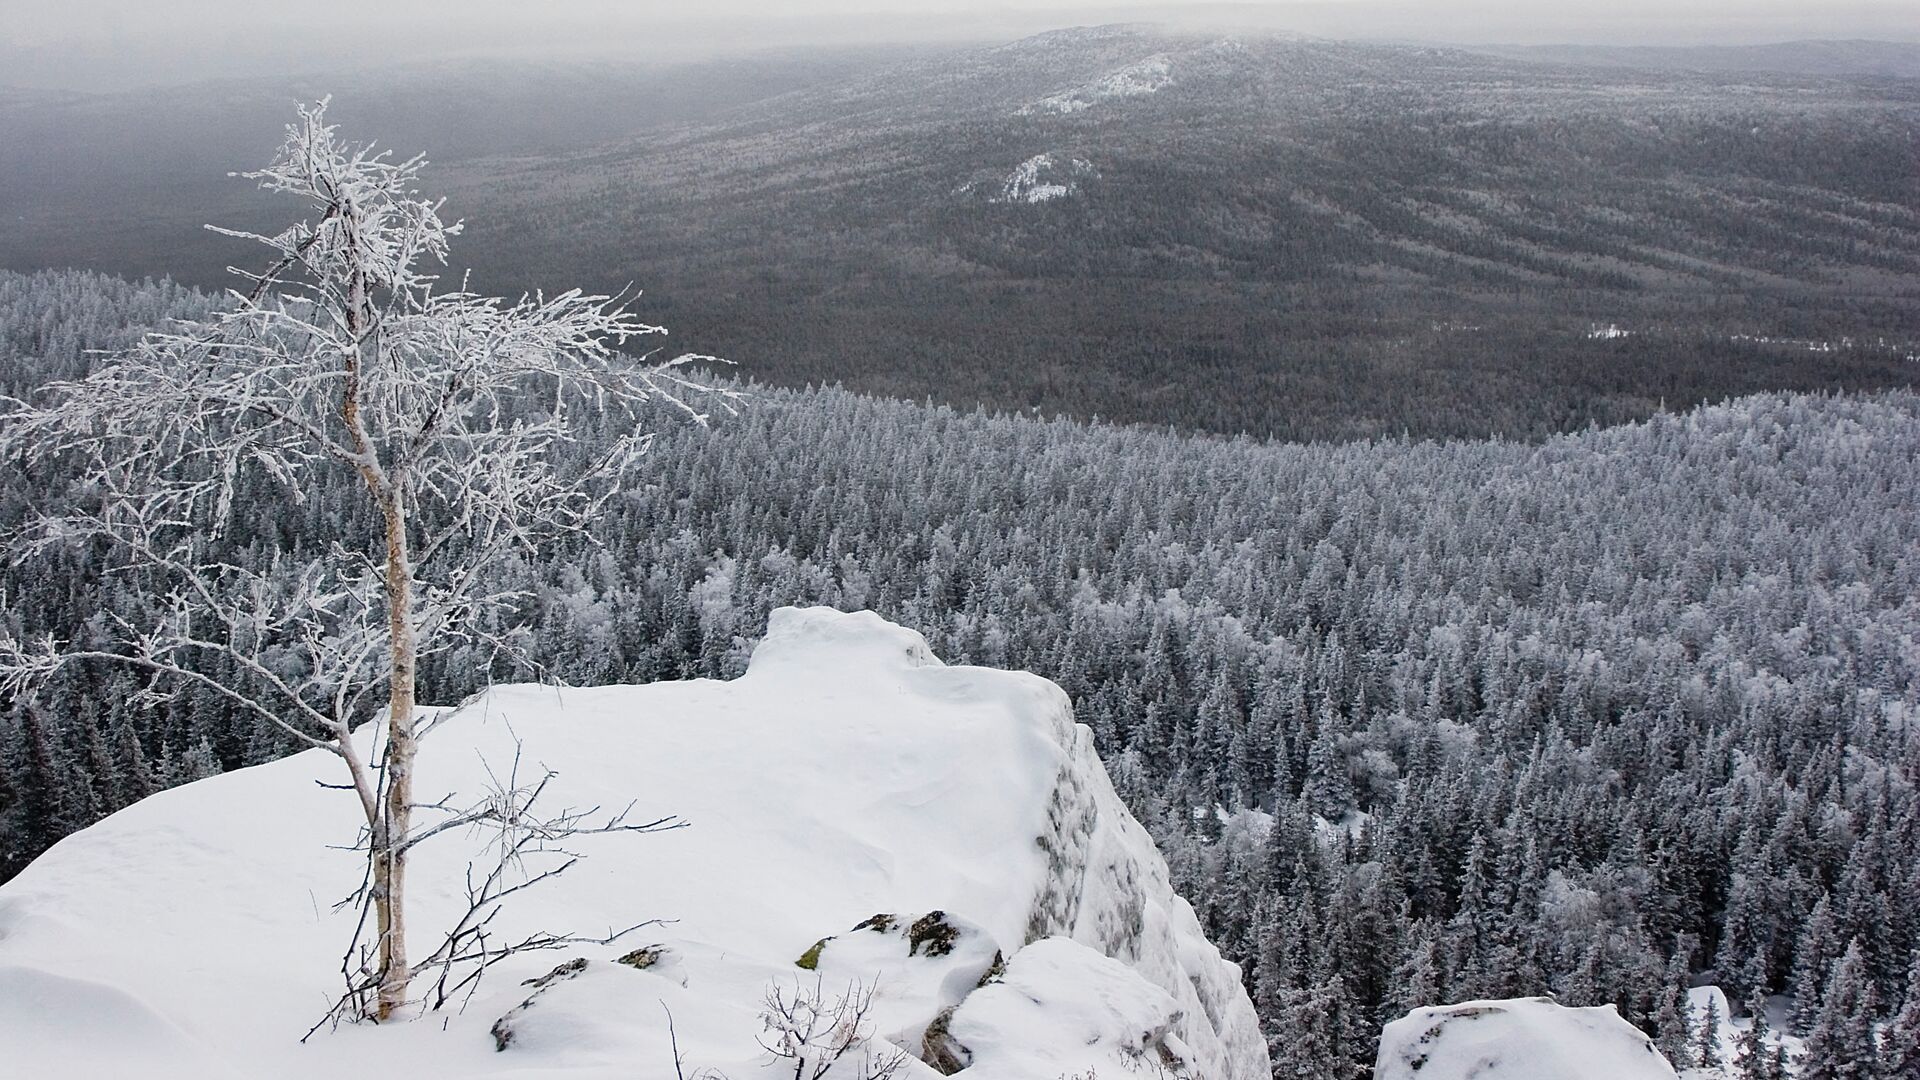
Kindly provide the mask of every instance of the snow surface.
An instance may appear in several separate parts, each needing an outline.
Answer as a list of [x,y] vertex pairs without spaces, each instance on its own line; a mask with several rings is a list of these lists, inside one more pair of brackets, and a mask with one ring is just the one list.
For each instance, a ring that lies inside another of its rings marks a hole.
[[1611,1005],[1587,1008],[1566,1008],[1547,997],[1473,1002],[1417,1009],[1383,1029],[1375,1069],[1375,1080],[1676,1080],[1674,1069],[1646,1036],[1622,1019]]
[[1072,115],[1112,100],[1153,94],[1174,82],[1171,61],[1166,55],[1155,55],[1111,72],[1085,84],[1063,90],[1020,108],[1016,114],[1024,116],[1045,113]]
[[1015,955],[1002,978],[968,996],[950,1020],[951,1035],[970,1050],[970,1066],[960,1074],[984,1080],[1019,1080],[1079,1076],[1153,1074],[1152,1065],[1178,1068],[1187,1050],[1171,1031],[1181,1012],[1172,997],[1120,963],[1066,938],[1051,938],[1034,943]]
[[[1719,986],[1709,985],[1690,988],[1688,992],[1689,1023],[1696,1036],[1710,1010],[1719,1022],[1714,1035],[1718,1065],[1709,1067],[1697,1066],[1679,1071],[1680,1080],[1740,1080],[1736,1062],[1741,1040],[1752,1024],[1750,1017],[1734,1019],[1727,996]],[[1765,1044],[1770,1048],[1785,1047],[1789,1060],[1798,1060],[1804,1049],[1804,1039],[1784,1032],[1792,1010],[1790,997],[1776,996],[1770,1000],[1767,1007],[1769,1034]]]
[[1051,153],[1042,153],[1029,158],[1012,170],[1002,182],[1000,193],[991,201],[1035,204],[1069,196],[1078,190],[1077,178],[1096,174],[1091,163],[1077,158],[1070,159],[1063,165]]
[[[672,1077],[669,1010],[688,1077],[710,1068],[740,1080],[773,1067],[756,1040],[768,991],[841,993],[853,982],[874,986],[874,1049],[915,1045],[941,1012],[981,1078],[1028,1076],[1030,1068],[1097,1069],[1102,1077],[1169,1060],[1215,1080],[1267,1077],[1267,1052],[1236,970],[1205,939],[1144,830],[1125,813],[1061,690],[1035,675],[940,665],[919,635],[866,613],[781,609],[741,679],[568,690],[528,686],[499,687],[457,711],[424,743],[415,783],[422,794],[475,793],[522,748],[522,773],[553,768],[547,808],[627,807],[640,819],[677,813],[691,826],[666,834],[589,837],[575,846],[588,857],[565,875],[522,893],[495,921],[504,940],[535,930],[599,934],[651,918],[673,919],[611,944],[513,958],[494,967],[465,1006],[409,1023],[346,1027],[297,1041],[333,1000],[352,915],[330,910],[361,878],[355,835],[353,796],[315,783],[340,781],[338,761],[317,750],[161,793],[60,842],[0,892],[0,1072],[31,1077],[330,1077],[379,1074],[409,1077]],[[416,953],[463,907],[462,873],[489,838],[453,831],[414,850],[410,912]],[[914,948],[899,926],[938,910],[951,927],[951,952]],[[523,983],[576,956],[590,963],[536,995]],[[664,946],[664,959],[642,971],[610,961],[649,943]],[[513,1018],[511,1045],[496,1051],[493,1023],[531,998]],[[853,929],[874,914],[894,914],[890,931]],[[812,972],[795,961],[826,937]],[[900,1080],[937,1075],[916,1059]]]

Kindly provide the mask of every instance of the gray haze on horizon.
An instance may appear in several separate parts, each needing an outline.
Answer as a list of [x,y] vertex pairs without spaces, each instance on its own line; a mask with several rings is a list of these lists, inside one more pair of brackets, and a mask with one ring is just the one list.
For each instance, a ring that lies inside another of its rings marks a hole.
[[1190,26],[1285,31],[1328,37],[1461,44],[1743,45],[1810,39],[1868,38],[1920,43],[1920,7],[1909,0],[1625,0],[1591,7],[1513,0],[1284,0],[1249,3],[1178,0],[1131,4],[1109,0],[705,0],[691,17],[687,5],[651,0],[582,0],[564,5],[515,0],[336,0],[310,8],[236,0],[73,0],[57,4],[26,0],[0,1],[0,84],[76,90],[109,90],[219,78],[488,56],[527,60],[582,58],[661,60],[779,47],[1005,40],[1064,26],[1140,21]]

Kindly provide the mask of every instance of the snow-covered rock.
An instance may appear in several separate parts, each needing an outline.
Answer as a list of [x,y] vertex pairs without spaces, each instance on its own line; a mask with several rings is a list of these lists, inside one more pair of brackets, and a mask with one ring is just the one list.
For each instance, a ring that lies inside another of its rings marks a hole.
[[[677,813],[690,827],[663,834],[583,837],[578,866],[519,895],[495,920],[497,941],[544,929],[598,935],[651,918],[673,920],[608,944],[512,958],[493,967],[469,1000],[418,1022],[303,1034],[334,998],[353,913],[331,907],[361,880],[352,796],[334,789],[339,762],[318,750],[162,793],[64,840],[0,891],[0,1060],[20,1076],[103,1077],[600,1077],[671,1076],[675,1039],[689,1076],[711,1068],[739,1080],[767,1071],[765,1002],[870,993],[868,1054],[960,1047],[982,1078],[1030,1075],[1022,1069],[1173,1061],[1216,1080],[1266,1077],[1266,1050],[1236,970],[1207,942],[1143,829],[1125,813],[1062,691],[1035,675],[942,666],[919,636],[866,613],[779,610],[741,679],[571,690],[524,686],[497,688],[447,718],[424,745],[415,786],[423,793],[479,793],[489,770],[555,771],[544,801],[551,809],[632,806],[636,820]],[[416,848],[411,875],[411,933],[419,953],[464,905],[463,871],[486,852],[488,836],[455,831]],[[910,1059],[899,1080],[938,1075]],[[852,1056],[829,1077],[859,1075]]]
[[999,191],[991,201],[1009,203],[1041,203],[1075,194],[1080,178],[1097,175],[1090,162],[1075,158],[1062,161],[1053,154],[1045,153],[1030,157],[1014,168],[1001,182]]
[[1016,114],[1026,116],[1040,114],[1073,115],[1109,101],[1154,94],[1174,82],[1171,59],[1163,54],[1158,54],[1110,72],[1086,83],[1057,92],[1020,108]]
[[1383,1029],[1375,1067],[1375,1080],[1675,1080],[1675,1071],[1651,1040],[1619,1016],[1612,1005],[1572,1009],[1545,998],[1478,1001],[1416,1009]]
[[1002,976],[966,997],[945,1025],[959,1060],[968,1064],[962,1074],[980,1080],[1027,1080],[1056,1077],[1153,1074],[1156,1067],[1174,1076],[1196,1076],[1189,1052],[1174,1030],[1183,1013],[1171,996],[1124,965],[1068,938],[1049,938],[1029,945],[1014,956]]
[[[1691,987],[1688,992],[1688,1021],[1696,1051],[1701,1042],[1701,1032],[1711,1017],[1716,1026],[1713,1037],[1714,1063],[1695,1063],[1693,1067],[1679,1070],[1680,1080],[1739,1080],[1737,1061],[1740,1046],[1752,1025],[1752,1017],[1735,1017],[1726,993],[1717,985]],[[1787,1060],[1797,1060],[1804,1051],[1804,1039],[1786,1032],[1792,1009],[1791,998],[1776,995],[1767,1004],[1767,1033],[1765,1042],[1770,1054],[1783,1051]]]

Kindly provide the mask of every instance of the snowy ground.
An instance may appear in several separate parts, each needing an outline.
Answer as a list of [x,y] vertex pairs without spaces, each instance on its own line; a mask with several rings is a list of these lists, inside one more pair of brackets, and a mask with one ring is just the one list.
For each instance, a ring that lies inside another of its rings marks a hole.
[[1166,55],[1158,54],[1111,72],[1086,84],[1064,90],[1022,107],[1016,114],[1022,116],[1047,113],[1066,115],[1079,113],[1111,100],[1154,94],[1173,82],[1171,61]]
[[[360,879],[355,832],[351,795],[315,783],[337,781],[337,761],[316,751],[162,793],[64,841],[0,891],[0,1059],[9,1075],[41,1077],[332,1077],[381,1073],[409,1077],[671,1077],[675,1037],[689,1077],[714,1068],[737,1080],[770,1069],[765,1001],[872,992],[866,1042],[829,1076],[860,1076],[899,1047],[922,1054],[935,1043],[983,1079],[1173,1069],[1225,1080],[1267,1076],[1266,1052],[1236,973],[1204,939],[1142,828],[1126,816],[1059,689],[1036,676],[940,666],[918,636],[863,613],[780,611],[742,679],[579,690],[503,687],[468,706],[428,740],[419,762],[418,791],[474,793],[523,746],[521,771],[556,770],[547,805],[681,815],[691,826],[661,835],[591,837],[571,872],[525,893],[496,920],[503,940],[534,929],[596,934],[652,918],[674,920],[611,944],[511,959],[495,967],[465,1003],[413,1023],[322,1031],[303,1047],[297,1040],[336,996],[340,956],[352,928],[330,906]],[[418,849],[412,873],[415,951],[464,904],[460,878],[469,860],[485,857],[488,836],[455,832]],[[945,911],[945,950],[914,939],[922,915]],[[588,960],[542,989],[521,984],[577,957]],[[613,962],[641,945],[661,946],[644,970]],[[507,1048],[496,1050],[495,1022],[530,1000],[507,1022]],[[897,1076],[935,1075],[914,1059]]]
[[1072,195],[1077,191],[1079,179],[1096,174],[1090,162],[1075,158],[1062,163],[1052,154],[1038,154],[1024,161],[1008,174],[1001,184],[1000,192],[992,201],[1010,203],[1041,203]]

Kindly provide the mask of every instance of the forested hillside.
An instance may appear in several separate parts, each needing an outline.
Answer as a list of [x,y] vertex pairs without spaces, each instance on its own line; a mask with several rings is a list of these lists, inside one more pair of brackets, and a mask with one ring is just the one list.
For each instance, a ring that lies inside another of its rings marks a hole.
[[273,144],[286,101],[333,90],[339,117],[436,162],[431,180],[473,224],[459,248],[481,290],[646,287],[645,310],[699,351],[730,357],[775,385],[835,384],[890,396],[1303,440],[1400,436],[1535,438],[1761,390],[1853,390],[1914,385],[1920,351],[1920,78],[1584,67],[1436,49],[1105,27],[1056,32],[996,47],[787,55],[704,65],[459,68],[201,86],[148,95],[0,98],[0,138],[19,151],[0,160],[0,267],[82,267],[224,287],[232,246],[199,226],[278,223],[223,164],[254,160]]
[[[554,677],[581,684],[737,674],[771,606],[814,603],[870,609],[919,630],[950,661],[1034,669],[1069,690],[1131,808],[1152,829],[1213,939],[1242,964],[1283,1075],[1353,1076],[1371,1061],[1380,1023],[1420,1003],[1554,991],[1569,1005],[1614,1001],[1679,1063],[1691,1057],[1680,1002],[1690,976],[1712,978],[1739,1001],[1753,991],[1795,994],[1795,1027],[1838,1062],[1860,1057],[1863,1016],[1920,1018],[1912,956],[1920,934],[1920,397],[1908,392],[1832,396],[1766,395],[1542,441],[1265,443],[885,401],[841,391],[757,389],[746,412],[705,432],[660,414],[648,486],[604,517],[597,538],[516,568],[532,627],[527,645]],[[8,874],[58,837],[159,787],[283,754],[285,738],[190,690],[154,696],[124,671],[95,670],[7,707],[0,728],[0,823]],[[0,275],[0,355],[9,394],[85,367],[84,349],[117,345],[167,312],[202,311],[209,301],[187,291],[80,274]],[[8,631],[84,639],[160,584],[89,551],[60,551],[0,570]],[[359,520],[350,472],[317,483],[298,512],[207,535],[206,555],[295,571],[330,534]],[[437,655],[422,672],[431,697],[452,701],[493,679],[524,678],[473,646]],[[60,475],[9,466],[0,481],[6,523],[61,497]]]

